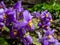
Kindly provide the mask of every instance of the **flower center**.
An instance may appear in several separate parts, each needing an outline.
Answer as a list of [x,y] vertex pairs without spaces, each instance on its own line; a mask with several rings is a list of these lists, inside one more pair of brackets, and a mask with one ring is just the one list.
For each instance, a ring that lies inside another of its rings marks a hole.
[[17,35],[17,30],[15,30],[13,31],[14,35]]
[[28,23],[29,26],[32,27],[32,23],[33,24],[31,19]]
[[51,38],[52,36],[53,35],[49,35],[48,38]]
[[46,14],[46,17],[48,17],[48,14]]
[[50,22],[54,21],[52,20],[51,18]]
[[8,18],[7,17],[6,13],[4,16],[4,19]]

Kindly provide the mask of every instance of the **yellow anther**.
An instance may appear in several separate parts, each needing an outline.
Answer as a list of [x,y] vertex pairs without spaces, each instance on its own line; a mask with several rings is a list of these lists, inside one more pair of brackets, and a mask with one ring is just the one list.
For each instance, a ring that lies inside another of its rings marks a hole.
[[48,38],[51,38],[52,36],[53,35],[49,35]]
[[14,32],[14,35],[17,35],[17,32]]
[[13,31],[14,35],[17,35],[17,30],[15,30]]
[[32,27],[32,23],[33,24],[31,19],[28,24],[31,28]]
[[4,19],[8,18],[7,17],[6,13],[4,16]]
[[48,17],[48,14],[46,14],[46,17]]
[[52,20],[51,18],[50,22],[54,21]]

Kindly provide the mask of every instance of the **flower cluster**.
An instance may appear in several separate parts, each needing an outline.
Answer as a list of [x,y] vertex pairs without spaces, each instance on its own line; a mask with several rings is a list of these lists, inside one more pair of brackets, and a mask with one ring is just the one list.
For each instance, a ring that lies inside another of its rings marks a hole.
[[38,25],[40,29],[41,28],[42,28],[44,33],[44,34],[43,38],[39,32],[37,32],[38,36],[38,41],[42,43],[44,45],[49,45],[53,44],[54,45],[58,45],[59,44],[57,40],[58,39],[55,39],[53,35],[55,31],[56,30],[52,30],[50,27],[52,21],[52,17],[50,13],[46,10],[44,11],[40,12],[42,13],[36,12],[32,13],[35,14],[39,21]]
[[52,21],[52,17],[50,13],[46,10],[44,11],[42,11],[39,18],[40,19],[40,23],[39,21],[38,26],[44,29],[48,29],[46,28],[50,27]]
[[3,1],[1,1],[0,6],[0,27],[1,33],[3,31],[3,27],[6,26],[8,29],[9,27],[10,33],[9,31],[10,37],[10,38],[14,39],[18,37],[21,41],[22,39],[22,43],[23,41],[24,45],[28,45],[33,44],[33,41],[30,35],[29,36],[29,32],[33,31],[34,30],[34,26],[32,22],[32,18],[34,16],[31,16],[30,12],[28,10],[24,10],[23,6],[22,8],[22,3],[23,2],[19,1],[18,2],[14,4],[14,6],[7,8],[6,7]]
[[[15,5],[8,8],[6,8],[6,6],[3,1],[1,1],[0,6],[0,35],[2,35],[2,33],[4,30],[5,25],[9,30],[9,34],[10,38],[14,39],[18,39],[17,38],[22,42],[25,44],[23,45],[32,45],[33,44],[33,40],[29,33],[33,31],[34,31],[34,26],[32,22],[33,15],[32,17],[31,13],[27,10],[24,10],[23,6],[22,8],[22,3],[23,2],[19,1],[18,2],[14,4]],[[42,28],[44,32],[44,36],[42,38],[42,34],[41,36],[40,32],[37,32],[37,33],[39,37],[37,38],[39,38],[38,41],[42,43],[44,45],[49,45],[53,44],[56,45],[60,45],[57,40],[58,39],[55,39],[53,35],[55,30],[52,30],[50,27],[52,21],[52,17],[50,13],[50,11],[49,13],[46,9],[45,11],[40,12],[42,13],[38,12],[33,12],[32,14],[37,18],[38,22],[39,29],[40,28]]]

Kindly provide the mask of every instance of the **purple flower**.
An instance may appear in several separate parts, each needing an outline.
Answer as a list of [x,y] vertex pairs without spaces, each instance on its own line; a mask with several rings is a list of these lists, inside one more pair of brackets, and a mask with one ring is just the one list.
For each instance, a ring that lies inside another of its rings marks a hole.
[[4,9],[2,8],[0,8],[0,27],[3,27],[4,25],[3,20],[4,22]]
[[28,23],[24,20],[23,20],[19,22],[18,21],[16,22],[17,23],[13,22],[13,29],[17,29],[18,33],[19,34],[17,34],[19,38],[22,38],[26,32],[26,28],[25,27],[27,24]]
[[[31,37],[28,33],[25,33],[24,37],[22,38],[25,39],[24,45],[26,45],[26,44],[29,45],[33,43],[33,41]],[[26,42],[27,43],[25,43],[25,42]]]
[[47,18],[51,19],[52,17],[50,13],[51,12],[49,12],[45,10],[46,11],[42,11],[41,14],[41,18]]
[[24,10],[21,5],[23,4],[21,3],[23,2],[19,1],[14,5],[14,9],[15,9],[19,12],[23,11]]
[[25,10],[23,13],[24,18],[28,23],[31,19],[32,20],[33,15],[32,17],[28,10]]
[[25,38],[27,42],[30,42],[28,43],[32,44],[32,39],[30,35],[27,35]]
[[14,5],[14,9],[16,10],[16,16],[17,20],[19,20],[23,18],[23,14],[22,14],[24,10],[22,6],[22,2],[20,1],[19,1]]
[[52,30],[48,28],[48,29],[45,33],[46,36],[50,35],[54,35],[53,34],[55,30],[54,29]]
[[27,21],[24,20],[20,22],[13,23],[13,26],[19,29],[23,28],[27,25]]
[[[44,44],[50,45],[49,44],[55,44],[55,41],[57,41],[54,39],[53,34],[54,33],[54,30],[49,30],[49,29],[47,30],[44,35],[44,38],[43,39],[44,41],[43,40]],[[48,44],[46,42],[48,42]],[[45,42],[45,41],[47,41]]]
[[2,0],[1,5],[4,7],[2,8],[6,8],[6,6]]
[[48,45],[49,44],[47,40],[45,40],[43,44],[46,45]]
[[17,29],[12,29],[14,30],[10,30],[10,37],[13,38],[13,39],[17,37],[18,31]]
[[[13,27],[14,29],[18,29],[18,36],[24,43],[24,45],[27,45],[32,44],[32,37],[31,39],[30,35],[26,35],[27,30],[34,29],[33,23],[32,25],[31,25],[32,21],[31,23],[32,18],[31,13],[30,15],[29,11],[26,10],[23,12],[22,13],[23,18],[22,16],[23,20],[20,20],[15,23],[14,21],[13,23]],[[31,27],[29,27],[30,25]],[[28,25],[29,23],[29,26]],[[28,27],[27,28],[27,26],[28,26]],[[24,36],[25,35],[27,36]],[[30,40],[29,41],[29,39],[30,39]]]
[[31,13],[36,16],[38,18],[40,18],[40,12],[33,11],[35,12]]
[[6,4],[5,6],[4,1],[1,1],[0,6],[0,8],[3,8],[5,13],[7,11]]
[[2,22],[0,22],[0,27],[3,27],[4,25],[4,23]]
[[60,45],[60,41],[59,43],[57,39],[55,42],[55,45]]
[[40,22],[38,24],[39,27],[43,29],[45,28],[46,30],[49,26],[50,27],[52,19],[52,17],[50,13],[46,10],[44,11],[42,11],[40,17]]
[[46,22],[44,25],[48,27],[49,26],[51,25],[51,22]]
[[4,9],[2,7],[0,10],[0,21],[3,21],[4,17]]
[[[34,26],[32,22],[32,19],[33,15],[32,17],[28,10],[26,10],[23,12],[24,20],[26,20],[28,22],[28,26],[29,30],[34,29]],[[29,29],[29,27],[30,27],[30,28]]]
[[15,22],[16,20],[16,11],[12,8],[10,7],[7,11],[6,13],[8,18],[6,18],[10,20],[8,21]]
[[31,27],[27,25],[26,27],[29,32],[34,31],[34,25],[31,26]]
[[24,20],[20,22],[19,21],[20,27],[23,27],[27,25],[27,21],[26,20]]

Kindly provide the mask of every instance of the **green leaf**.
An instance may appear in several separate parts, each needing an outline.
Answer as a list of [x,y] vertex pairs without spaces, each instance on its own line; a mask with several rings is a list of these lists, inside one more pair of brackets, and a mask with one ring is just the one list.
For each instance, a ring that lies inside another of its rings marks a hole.
[[42,44],[38,42],[37,38],[33,37],[33,43],[37,45],[41,45]]
[[8,45],[8,43],[3,39],[5,38],[1,38],[0,36],[0,45]]
[[3,27],[5,31],[9,32],[9,29],[5,26]]
[[33,22],[35,29],[39,28],[38,27],[37,25],[38,23],[36,17],[35,19],[34,17]]
[[60,14],[59,17],[60,19]]

